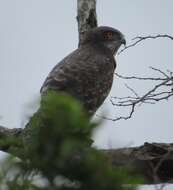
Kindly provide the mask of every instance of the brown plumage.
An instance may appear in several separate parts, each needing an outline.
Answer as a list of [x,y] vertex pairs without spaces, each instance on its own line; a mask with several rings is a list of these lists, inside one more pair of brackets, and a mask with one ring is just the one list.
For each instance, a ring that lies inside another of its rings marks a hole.
[[41,89],[41,93],[42,93],[49,89],[52,89],[65,92],[71,95],[80,101],[83,105],[89,115],[93,115],[103,102],[109,93],[112,85],[113,79],[114,71],[116,67],[116,63],[114,59],[114,56],[121,44],[125,44],[125,40],[123,35],[117,30],[110,27],[98,27],[89,31],[85,34],[85,38],[80,47],[66,57],[60,62],[55,66],[46,79]]

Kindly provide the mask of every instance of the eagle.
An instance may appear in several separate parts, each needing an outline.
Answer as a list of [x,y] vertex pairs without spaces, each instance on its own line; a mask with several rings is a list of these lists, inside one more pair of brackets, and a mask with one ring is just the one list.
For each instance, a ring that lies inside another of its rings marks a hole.
[[92,29],[86,32],[82,41],[79,47],[74,51],[67,56],[54,67],[46,79],[41,88],[41,94],[43,94],[48,90],[54,90],[58,92],[64,92],[72,96],[79,101],[80,101],[89,116],[93,116],[96,111],[102,104],[108,95],[111,89],[113,81],[114,72],[116,68],[116,62],[114,58],[117,52],[121,45],[126,43],[124,36],[120,31],[111,27],[105,26],[101,26]]

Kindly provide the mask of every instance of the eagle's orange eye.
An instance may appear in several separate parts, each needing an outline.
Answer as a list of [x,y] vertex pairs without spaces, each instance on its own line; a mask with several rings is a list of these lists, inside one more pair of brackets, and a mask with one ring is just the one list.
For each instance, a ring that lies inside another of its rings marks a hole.
[[104,39],[111,40],[113,36],[112,32],[106,32],[104,36],[106,38]]

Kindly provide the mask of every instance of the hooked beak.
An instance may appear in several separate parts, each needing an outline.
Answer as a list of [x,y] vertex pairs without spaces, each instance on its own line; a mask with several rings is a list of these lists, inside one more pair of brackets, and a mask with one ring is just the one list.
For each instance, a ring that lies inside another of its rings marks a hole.
[[126,46],[126,42],[125,38],[123,38],[120,40],[123,45]]

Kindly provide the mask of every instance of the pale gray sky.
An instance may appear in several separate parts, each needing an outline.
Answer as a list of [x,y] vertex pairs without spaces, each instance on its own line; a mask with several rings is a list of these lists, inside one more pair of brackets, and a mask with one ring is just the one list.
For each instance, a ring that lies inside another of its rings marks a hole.
[[[1,119],[0,124],[10,127],[21,127],[21,124],[24,119],[24,111],[26,111],[26,103],[32,102],[39,93],[39,90],[45,78],[54,65],[73,50],[77,47],[78,39],[76,16],[76,1],[62,0],[64,1],[50,0],[0,0],[0,85],[1,89],[0,98],[0,103],[1,107],[0,112]],[[128,40],[138,35],[157,34],[169,34],[173,35],[173,29],[172,20],[173,14],[172,10],[173,4],[173,0],[135,0],[131,1],[127,0],[98,0],[97,6],[98,20],[99,25],[106,25],[114,27],[123,32]],[[148,105],[139,107],[136,112],[133,118],[127,121],[122,121],[114,123],[109,121],[103,123],[101,128],[94,135],[96,146],[106,148],[121,146],[134,146],[143,144],[144,141],[153,142],[172,142],[172,135],[173,131],[172,126],[173,121],[172,112],[173,100],[155,105]],[[130,49],[117,57],[117,72],[126,75],[131,75],[146,76],[156,74],[147,69],[150,65],[164,70],[169,69],[173,71],[172,54],[173,42],[166,39],[150,40]],[[123,83],[116,79],[110,95],[120,95],[124,96],[127,92],[124,88]],[[113,116],[118,114],[108,101],[102,106],[107,115]],[[130,83],[133,87],[142,92],[148,87],[148,84]]]

